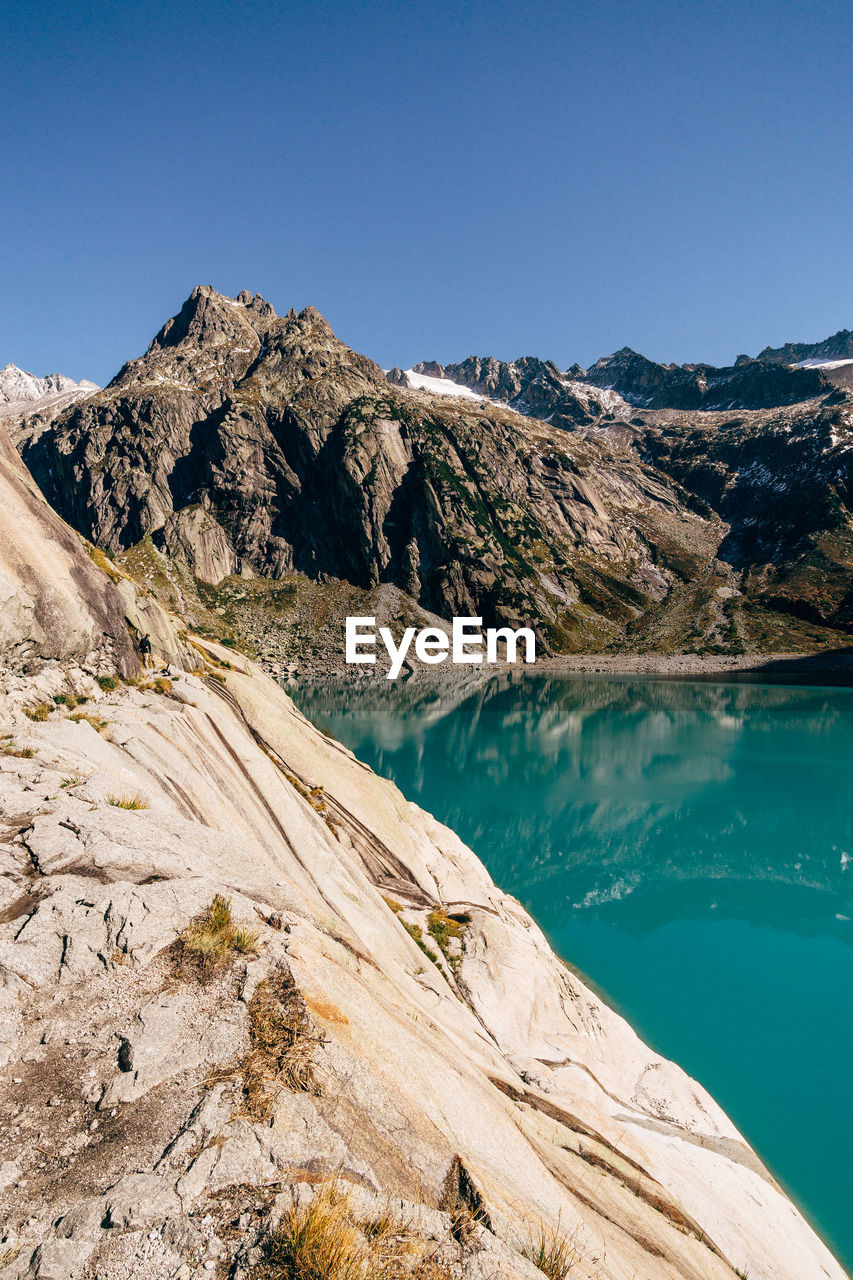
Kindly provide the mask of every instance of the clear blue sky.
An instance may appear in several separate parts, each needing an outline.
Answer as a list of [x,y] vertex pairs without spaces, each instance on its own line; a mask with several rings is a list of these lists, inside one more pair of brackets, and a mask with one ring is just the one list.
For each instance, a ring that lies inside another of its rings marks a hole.
[[853,323],[853,146],[853,26],[843,4],[784,0],[639,0],[593,3],[415,0],[411,4],[195,0],[79,5],[0,3],[0,135],[2,146],[0,362],[106,381],[126,358],[139,352],[197,282],[228,292],[258,290],[280,310],[313,304],[326,314],[341,337],[385,365],[490,353],[506,358],[526,353],[586,364],[626,343],[657,359],[727,361],[770,342],[817,339]]

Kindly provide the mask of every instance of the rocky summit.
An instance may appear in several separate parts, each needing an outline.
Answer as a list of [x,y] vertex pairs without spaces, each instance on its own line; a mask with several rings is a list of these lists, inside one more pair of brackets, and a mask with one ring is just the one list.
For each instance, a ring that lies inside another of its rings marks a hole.
[[[845,1280],[840,1267],[731,1122],[701,1086],[656,1052],[556,957],[532,918],[494,884],[471,849],[302,717],[282,689],[252,661],[191,631],[181,613],[166,614],[146,586],[69,530],[41,496],[0,428],[0,587],[3,603],[0,643],[0,1264],[8,1280],[251,1280],[326,1275],[325,1262],[361,1280],[530,1280],[569,1275],[594,1280]],[[108,418],[154,366],[181,376],[199,403],[234,385],[218,409],[236,432],[237,389],[259,352],[248,336],[257,323],[267,344],[293,345],[320,370],[319,344],[345,383],[378,376],[338,347],[314,314],[274,321],[255,298],[237,304],[246,352],[221,337],[222,303],[205,297],[157,339],[156,353],[183,350],[187,362],[129,367],[112,390],[87,402],[87,413]],[[159,669],[140,671],[132,638],[145,629],[155,641]],[[196,323],[205,335],[206,365],[181,346]],[[323,380],[310,392],[299,377],[300,392],[333,415]],[[146,390],[152,416],[165,403]]]

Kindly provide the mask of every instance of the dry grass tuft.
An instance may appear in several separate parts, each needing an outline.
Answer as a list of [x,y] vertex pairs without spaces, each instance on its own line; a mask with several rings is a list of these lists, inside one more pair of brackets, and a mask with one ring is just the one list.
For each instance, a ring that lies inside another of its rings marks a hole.
[[267,1243],[265,1260],[254,1274],[267,1280],[450,1280],[452,1273],[448,1265],[436,1258],[435,1244],[413,1234],[406,1224],[388,1212],[368,1221],[358,1219],[349,1193],[335,1184],[328,1184],[320,1189],[307,1205],[293,1206],[286,1212],[279,1226]]
[[439,947],[454,977],[458,972],[462,956],[452,949],[452,943],[461,939],[465,924],[470,923],[470,917],[465,914],[454,916],[448,914],[444,908],[438,907],[429,913],[427,924],[428,931]]
[[115,565],[104,551],[90,543],[84,540],[84,545],[92,561],[115,583],[119,582],[121,576]]
[[284,1088],[318,1095],[319,1089],[314,1070],[314,1056],[316,1048],[325,1044],[324,1038],[315,1034],[304,1002],[288,971],[280,969],[276,974],[260,982],[249,1004],[251,1048],[244,1065],[244,1089],[247,1111],[260,1119],[269,1115],[278,1089]]
[[203,915],[191,923],[181,939],[181,959],[184,967],[191,969],[200,980],[207,980],[235,954],[254,954],[259,950],[257,934],[253,931],[235,926],[231,916],[230,900],[217,894]]
[[98,683],[101,689],[106,692],[114,691],[120,687],[120,680],[114,676],[106,675],[98,678]]
[[147,803],[137,796],[110,794],[105,797],[108,804],[125,810],[143,810],[148,808]]
[[31,721],[43,722],[47,720],[51,712],[54,708],[48,703],[44,702],[33,708],[24,708],[24,713]]
[[143,683],[138,686],[141,691],[145,691],[157,693],[163,695],[170,693],[172,689],[172,681],[165,677],[159,677],[152,681]]
[[98,716],[90,713],[77,713],[66,717],[75,723],[87,722],[103,736],[109,738],[110,734],[109,729],[109,722]]
[[11,757],[29,759],[33,758],[36,753],[34,748],[30,747],[17,747],[14,742],[9,742],[3,744],[0,748],[0,755]]
[[320,1191],[306,1207],[290,1207],[269,1243],[267,1276],[290,1280],[372,1280],[376,1273],[371,1267],[371,1245],[352,1222],[349,1210],[349,1197],[330,1186]]
[[239,928],[235,928],[232,937],[232,946],[235,951],[241,954],[257,954],[259,950],[258,936],[256,932],[244,927]]
[[543,1226],[539,1227],[537,1234],[521,1251],[523,1256],[533,1263],[549,1280],[566,1280],[584,1260],[584,1252],[578,1242],[577,1228],[571,1232],[562,1232],[558,1227],[556,1231],[549,1230]]

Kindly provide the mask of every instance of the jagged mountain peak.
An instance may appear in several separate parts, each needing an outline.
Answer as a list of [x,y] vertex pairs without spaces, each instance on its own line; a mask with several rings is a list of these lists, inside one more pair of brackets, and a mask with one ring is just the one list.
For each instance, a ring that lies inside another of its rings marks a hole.
[[527,355],[510,362],[502,361],[490,356],[468,358],[460,364],[443,366],[434,361],[418,363],[407,371],[394,367],[386,376],[393,384],[440,394],[468,398],[480,398],[509,408],[523,415],[540,419],[557,427],[572,428],[627,417],[630,411],[629,406],[617,393],[584,383],[585,372],[576,364],[567,372],[562,372],[553,361]]
[[220,293],[210,285],[199,285],[194,288],[177,314],[168,320],[152,341],[146,354],[159,349],[174,348],[188,342],[196,346],[215,344],[238,337],[241,330],[250,329],[256,336],[276,315],[274,308],[258,294],[253,295],[246,289],[234,299]]
[[680,364],[655,362],[626,346],[611,355],[597,360],[582,380],[617,392],[631,404],[640,408],[693,410],[750,409],[776,407],[809,400],[831,389],[820,370],[788,367],[740,356],[733,366],[719,367],[700,362]]
[[280,317],[273,306],[258,293],[245,289],[232,299],[209,285],[199,285],[194,288],[177,313],[167,321],[152,341],[146,353],[177,347],[187,342],[195,346],[213,345],[237,339],[251,329],[262,342],[273,327],[279,328],[282,332],[307,331],[314,327],[329,336],[334,336],[331,325],[317,309],[309,305],[298,312],[292,307]]
[[595,364],[601,364],[632,359],[640,359],[645,360],[647,358],[629,346],[625,345],[609,355],[600,357]]
[[636,367],[652,366],[653,362],[627,345],[623,347],[607,355],[599,357],[588,370],[589,377],[603,370],[618,370]]
[[198,347],[238,340],[250,331],[262,342],[274,326],[287,333],[298,329],[305,332],[312,328],[319,328],[328,336],[334,336],[331,326],[316,308],[308,306],[298,312],[293,307],[280,317],[273,306],[258,293],[252,294],[250,290],[243,290],[233,299],[209,285],[199,285],[194,288],[177,313],[166,322],[153,340],[146,353],[178,347],[185,343]]
[[[283,317],[259,294],[244,290],[233,299],[209,285],[196,286],[177,312],[160,329],[143,355],[126,363],[109,384],[107,394],[123,393],[132,386],[218,397],[230,393],[252,375],[268,387],[272,378],[287,381],[286,365],[324,350],[327,358],[344,358],[350,349],[337,339],[329,322],[311,305],[297,313],[292,307]],[[371,362],[363,361],[374,369],[373,380],[380,376]]]

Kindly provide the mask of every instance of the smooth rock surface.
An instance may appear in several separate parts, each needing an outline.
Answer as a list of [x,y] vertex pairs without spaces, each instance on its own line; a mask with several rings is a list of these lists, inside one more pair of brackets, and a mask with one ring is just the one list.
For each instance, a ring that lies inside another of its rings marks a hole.
[[[577,1274],[622,1280],[728,1280],[745,1268],[757,1280],[842,1280],[842,1271],[713,1100],[673,1064],[659,1058],[558,960],[520,904],[502,894],[462,841],[314,728],[252,663],[231,653],[232,669],[215,668],[217,648],[209,645],[208,676],[174,674],[171,695],[123,688],[97,704],[113,740],[56,712],[41,724],[7,713],[15,734],[33,744],[33,758],[0,757],[4,910],[0,948],[7,1025],[15,1030],[0,1090],[4,1118],[0,1160],[19,1160],[22,1175],[3,1192],[3,1212],[22,1250],[9,1275],[84,1264],[109,1280],[128,1264],[155,1278],[176,1273],[175,1240],[205,1219],[219,1240],[229,1218],[247,1211],[243,1188],[333,1179],[440,1213],[451,1174],[474,1188],[490,1223],[463,1245],[448,1237],[454,1276],[532,1278],[531,1264],[518,1254],[540,1229],[570,1231],[578,1249]],[[278,1088],[269,1119],[247,1113],[244,1086],[253,994],[282,972],[288,974],[312,1027],[315,1092]],[[205,985],[176,966],[175,941],[218,893],[230,898],[234,920],[258,934],[258,956],[237,956]],[[422,921],[436,904],[465,916],[458,976],[420,951],[384,898],[404,904],[407,919]],[[136,795],[148,807],[128,812],[109,803],[110,795]],[[242,1242],[249,1249],[270,1227],[260,1218]],[[29,1136],[51,1131],[48,1145]]]

